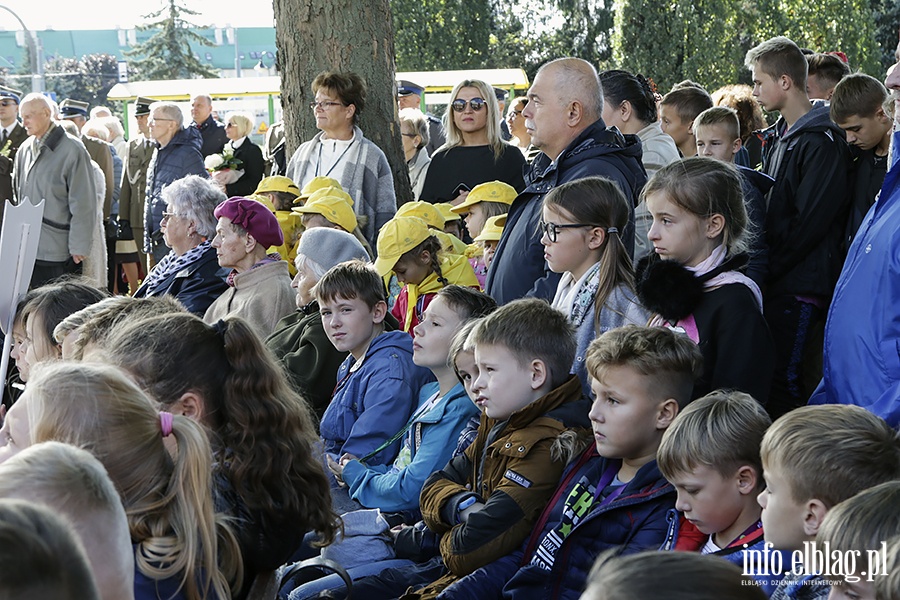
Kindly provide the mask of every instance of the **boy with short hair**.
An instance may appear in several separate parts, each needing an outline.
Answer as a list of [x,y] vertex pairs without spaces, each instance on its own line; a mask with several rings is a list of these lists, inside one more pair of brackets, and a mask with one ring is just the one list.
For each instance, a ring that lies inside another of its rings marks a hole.
[[[549,499],[565,466],[565,459],[553,450],[559,439],[587,426],[587,405],[578,378],[568,373],[575,353],[574,333],[565,316],[540,299],[520,299],[501,307],[480,321],[470,335],[479,375],[472,385],[476,404],[484,410],[475,442],[427,480],[420,498],[422,514],[429,531],[440,537],[441,563],[427,563],[402,572],[382,573],[372,582],[382,594],[388,581],[394,586],[395,597],[410,585],[430,584],[409,597],[432,598],[457,579],[513,551],[522,543]],[[408,527],[397,536],[398,548],[420,532]],[[366,598],[383,597],[371,589],[354,585],[354,593]]]
[[887,562],[887,541],[900,534],[900,511],[896,510],[900,502],[900,481],[890,481],[863,491],[837,505],[826,517],[816,537],[818,549],[824,549],[826,543],[831,552],[840,552],[844,556],[855,555],[854,568],[839,574],[833,572],[834,591],[840,596],[862,600],[876,600],[876,583],[878,579],[886,579],[890,574]]
[[707,109],[700,113],[694,121],[693,131],[697,146],[698,155],[712,158],[735,165],[740,173],[745,205],[752,228],[755,234],[750,252],[751,256],[745,274],[761,286],[765,283],[768,269],[768,250],[765,239],[765,223],[766,207],[765,196],[774,184],[774,180],[764,173],[735,164],[735,156],[741,150],[740,125],[736,111],[732,107],[718,106]]
[[[434,379],[430,371],[414,364],[412,357],[412,337],[401,331],[385,331],[385,318],[387,311],[384,288],[381,279],[372,267],[363,261],[355,260],[339,264],[328,271],[316,285],[315,292],[326,334],[336,349],[350,353],[338,370],[335,391],[319,426],[328,463],[336,462],[344,455],[362,457],[375,450],[405,424],[417,402],[420,388]],[[369,458],[368,465],[390,464],[396,456],[400,445],[399,439]]]
[[830,118],[845,132],[854,164],[852,198],[845,239],[848,247],[881,189],[887,170],[888,156],[892,134],[892,118],[884,108],[889,99],[888,91],[880,81],[864,73],[856,73],[841,80],[834,89],[830,106]]
[[698,153],[693,131],[693,121],[703,111],[714,106],[711,97],[703,88],[693,85],[687,85],[671,91],[662,98],[659,108],[660,125],[664,133],[668,134],[675,142],[682,157],[691,157]]
[[797,45],[786,37],[775,37],[751,49],[746,55],[745,64],[751,71],[754,85],[753,94],[766,110],[781,112],[780,120],[759,134],[763,142],[763,171],[776,181],[767,198],[766,238],[769,246],[769,262],[763,310],[776,346],[776,369],[767,407],[773,418],[804,404],[820,376],[821,347],[816,351],[816,337],[824,322],[826,309],[841,268],[841,247],[849,202],[848,178],[849,152],[842,132],[831,120],[826,106],[813,108],[806,92],[807,61]]
[[[765,539],[777,550],[792,552],[804,549],[804,543],[814,540],[827,514],[834,506],[864,490],[885,482],[900,479],[900,436],[885,421],[862,408],[852,405],[803,406],[781,417],[769,428],[761,443],[761,453],[766,489],[759,495]],[[785,576],[772,596],[772,600],[784,600],[789,598],[825,600],[831,587],[816,573],[795,574],[787,570],[803,571],[802,565],[784,564]]]
[[666,514],[675,504],[675,488],[660,475],[655,454],[665,431],[682,407],[690,401],[694,382],[702,367],[702,353],[689,339],[666,328],[627,326],[604,333],[590,345],[585,358],[595,398],[589,414],[593,430],[593,440],[570,439],[564,449],[571,458],[567,469],[523,548],[493,562],[447,589],[442,598],[488,598],[505,597],[542,599],[577,598],[585,586],[593,561],[604,551],[614,547],[627,554],[660,547],[666,536]]
[[814,53],[806,56],[808,64],[807,91],[809,98],[817,100],[831,101],[835,87],[842,79],[850,74],[850,67],[836,55],[828,53]]
[[676,489],[678,496],[674,511],[669,520],[669,530],[663,549],[696,550],[706,554],[714,554],[739,565],[755,556],[747,550],[762,550],[764,543],[760,507],[755,498],[764,487],[759,444],[772,421],[760,404],[749,395],[741,392],[717,390],[691,403],[676,419],[663,435],[657,456],[661,473]]

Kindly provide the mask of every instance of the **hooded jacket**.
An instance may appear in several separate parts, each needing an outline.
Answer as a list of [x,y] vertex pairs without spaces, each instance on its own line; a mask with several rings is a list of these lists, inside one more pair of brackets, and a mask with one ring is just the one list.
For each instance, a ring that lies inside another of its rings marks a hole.
[[[486,291],[501,305],[527,295],[552,300],[561,275],[549,270],[545,260],[539,227],[542,199],[548,192],[564,183],[590,176],[603,176],[615,181],[634,207],[647,178],[645,170],[641,162],[642,150],[640,139],[634,135],[622,135],[616,128],[606,128],[602,119],[598,119],[578,136],[554,162],[543,152],[536,157],[525,175],[526,188],[512,204],[486,280]],[[634,217],[632,208],[628,230],[622,233],[626,248],[632,248],[634,241]]]
[[[512,414],[507,421],[498,421],[483,414],[476,439],[463,454],[456,457],[427,481],[421,495],[421,507],[424,520],[430,530],[442,535],[440,549],[445,564],[450,573],[421,591],[421,598],[431,597],[458,578],[507,554],[519,546],[528,534],[552,494],[565,467],[565,460],[552,450],[556,440],[568,429],[588,426],[588,401],[584,399],[579,378],[570,375],[566,382],[539,399]],[[469,515],[466,523],[458,523],[456,517],[461,502],[472,496],[485,503],[482,509]]]
[[[810,399],[810,404],[842,403],[858,405],[883,418],[893,427],[900,425],[900,259],[900,167],[895,166],[887,175],[878,200],[868,212],[851,246],[829,310],[824,333],[823,379]],[[894,143],[900,143],[900,134],[894,134]]]
[[763,170],[776,181],[767,198],[766,238],[769,248],[768,296],[793,295],[811,295],[830,297],[841,267],[841,247],[850,200],[848,176],[850,157],[843,131],[831,121],[828,106],[812,108],[785,133],[786,123],[782,117],[772,126],[757,133],[763,144]]
[[151,240],[162,240],[160,225],[166,204],[162,197],[163,188],[175,181],[192,174],[208,177],[200,151],[201,143],[200,133],[196,127],[188,127],[177,131],[165,147],[157,147],[150,162],[147,172],[146,201],[144,208],[144,252],[151,253]]
[[619,548],[623,555],[659,547],[665,538],[667,528],[666,514],[675,504],[675,489],[661,475],[654,460],[643,466],[617,497],[606,503],[595,502],[595,489],[607,469],[618,470],[621,461],[601,458],[592,443],[566,469],[550,501],[522,548],[476,571],[447,590],[442,598],[458,600],[501,597],[515,599],[578,599],[586,585],[589,572],[598,555],[609,548]]
[[[403,427],[417,404],[419,391],[425,384],[435,379],[430,371],[414,364],[412,358],[412,337],[403,331],[388,331],[374,337],[361,364],[354,369],[356,359],[350,354],[338,370],[336,387],[331,401],[322,418],[320,429],[325,451],[338,456],[348,453],[361,458],[375,449]],[[396,458],[401,442],[397,441],[366,461],[371,465],[388,464]]]

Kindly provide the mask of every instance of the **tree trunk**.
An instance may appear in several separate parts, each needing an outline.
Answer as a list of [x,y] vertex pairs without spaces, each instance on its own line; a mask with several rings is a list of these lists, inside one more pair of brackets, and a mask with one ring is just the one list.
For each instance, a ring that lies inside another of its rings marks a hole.
[[279,70],[281,77],[281,99],[284,115],[287,157],[301,144],[317,134],[313,112],[308,106],[314,97],[310,86],[316,75],[325,70],[358,73],[367,83],[366,106],[360,117],[360,126],[366,136],[383,150],[392,168],[398,206],[412,198],[407,166],[402,149],[395,94],[395,60],[393,30],[388,0],[355,0],[351,3],[335,0],[274,0]]

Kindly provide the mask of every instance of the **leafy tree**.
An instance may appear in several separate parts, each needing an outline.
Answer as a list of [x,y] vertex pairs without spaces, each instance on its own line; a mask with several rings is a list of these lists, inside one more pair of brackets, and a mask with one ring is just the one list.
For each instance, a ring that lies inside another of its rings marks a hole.
[[134,57],[130,65],[135,74],[134,79],[154,80],[183,79],[195,77],[215,78],[219,75],[214,69],[200,61],[194,54],[191,48],[191,42],[205,46],[212,46],[213,43],[195,31],[199,27],[186,20],[185,16],[200,14],[181,5],[178,0],[167,0],[164,8],[143,17],[151,22],[137,28],[142,31],[156,31],[149,39],[136,45],[124,54],[129,57]]
[[877,46],[881,51],[880,56],[877,56],[882,72],[896,62],[895,51],[898,41],[898,28],[900,28],[900,0],[872,0],[872,8],[875,26],[875,38]]
[[398,50],[397,57],[397,70],[416,71],[485,68],[494,63],[489,51],[491,30],[494,15],[490,0],[392,0],[390,4],[395,33],[395,46]]
[[45,63],[45,74],[47,91],[55,92],[59,99],[69,98],[86,102],[93,106],[105,104],[108,93],[117,81],[118,74],[116,57],[108,54],[90,54],[79,59],[60,57],[55,58]]

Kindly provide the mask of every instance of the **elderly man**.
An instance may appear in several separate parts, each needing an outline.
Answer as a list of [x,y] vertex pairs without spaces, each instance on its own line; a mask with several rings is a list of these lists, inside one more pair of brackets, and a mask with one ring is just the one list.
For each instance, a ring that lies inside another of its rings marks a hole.
[[[423,87],[410,81],[404,80],[397,80],[398,92],[398,105],[399,109],[410,108],[421,109],[421,96],[424,91]],[[432,156],[437,149],[446,142],[445,132],[441,120],[437,117],[429,113],[425,113],[429,129],[429,139],[426,149],[428,156]]]
[[21,145],[16,156],[13,178],[13,185],[19,204],[26,199],[36,205],[43,199],[45,203],[37,256],[31,281],[31,287],[36,287],[65,274],[80,273],[83,260],[90,250],[96,228],[96,192],[90,158],[82,143],[66,134],[63,129],[53,122],[50,101],[40,94],[32,93],[25,97],[20,107],[20,114],[25,128],[30,137]]
[[221,153],[228,141],[224,125],[212,118],[212,101],[210,95],[198,94],[191,99],[191,114],[193,121],[193,125],[200,133],[202,137],[201,153],[204,158],[212,154]]
[[25,141],[28,135],[24,128],[20,125],[17,119],[21,92],[4,86],[0,86],[0,222],[2,222],[3,207],[6,199],[13,200],[12,175],[13,167],[16,153],[21,144]]
[[[588,62],[573,57],[550,61],[539,70],[527,95],[529,100],[522,113],[534,146],[542,150],[525,174],[526,188],[511,205],[507,221],[486,280],[486,291],[501,304],[526,296],[553,299],[560,276],[550,271],[544,259],[544,249],[540,241],[541,201],[545,194],[561,184],[589,176],[602,176],[615,181],[628,199],[635,201],[646,180],[646,174],[641,162],[641,145],[636,135],[623,135],[615,128],[607,129],[601,118],[603,96],[597,72]],[[627,249],[633,247],[633,224],[629,232],[620,232]]]
[[119,239],[126,241],[130,239],[139,242],[138,256],[145,272],[148,270],[147,257],[143,250],[144,227],[143,222],[148,168],[152,158],[156,145],[150,135],[148,122],[150,114],[150,106],[155,100],[139,96],[134,103],[134,115],[140,133],[127,142],[127,153],[124,164],[119,211]]
[[150,117],[148,121],[150,136],[156,143],[157,147],[149,165],[147,175],[146,198],[144,209],[144,249],[154,265],[166,255],[169,249],[165,244],[160,226],[165,208],[165,202],[162,197],[162,189],[167,185],[188,175],[194,174],[208,177],[200,150],[202,141],[199,131],[194,127],[183,128],[183,115],[177,104],[169,102],[154,102],[150,107]]

